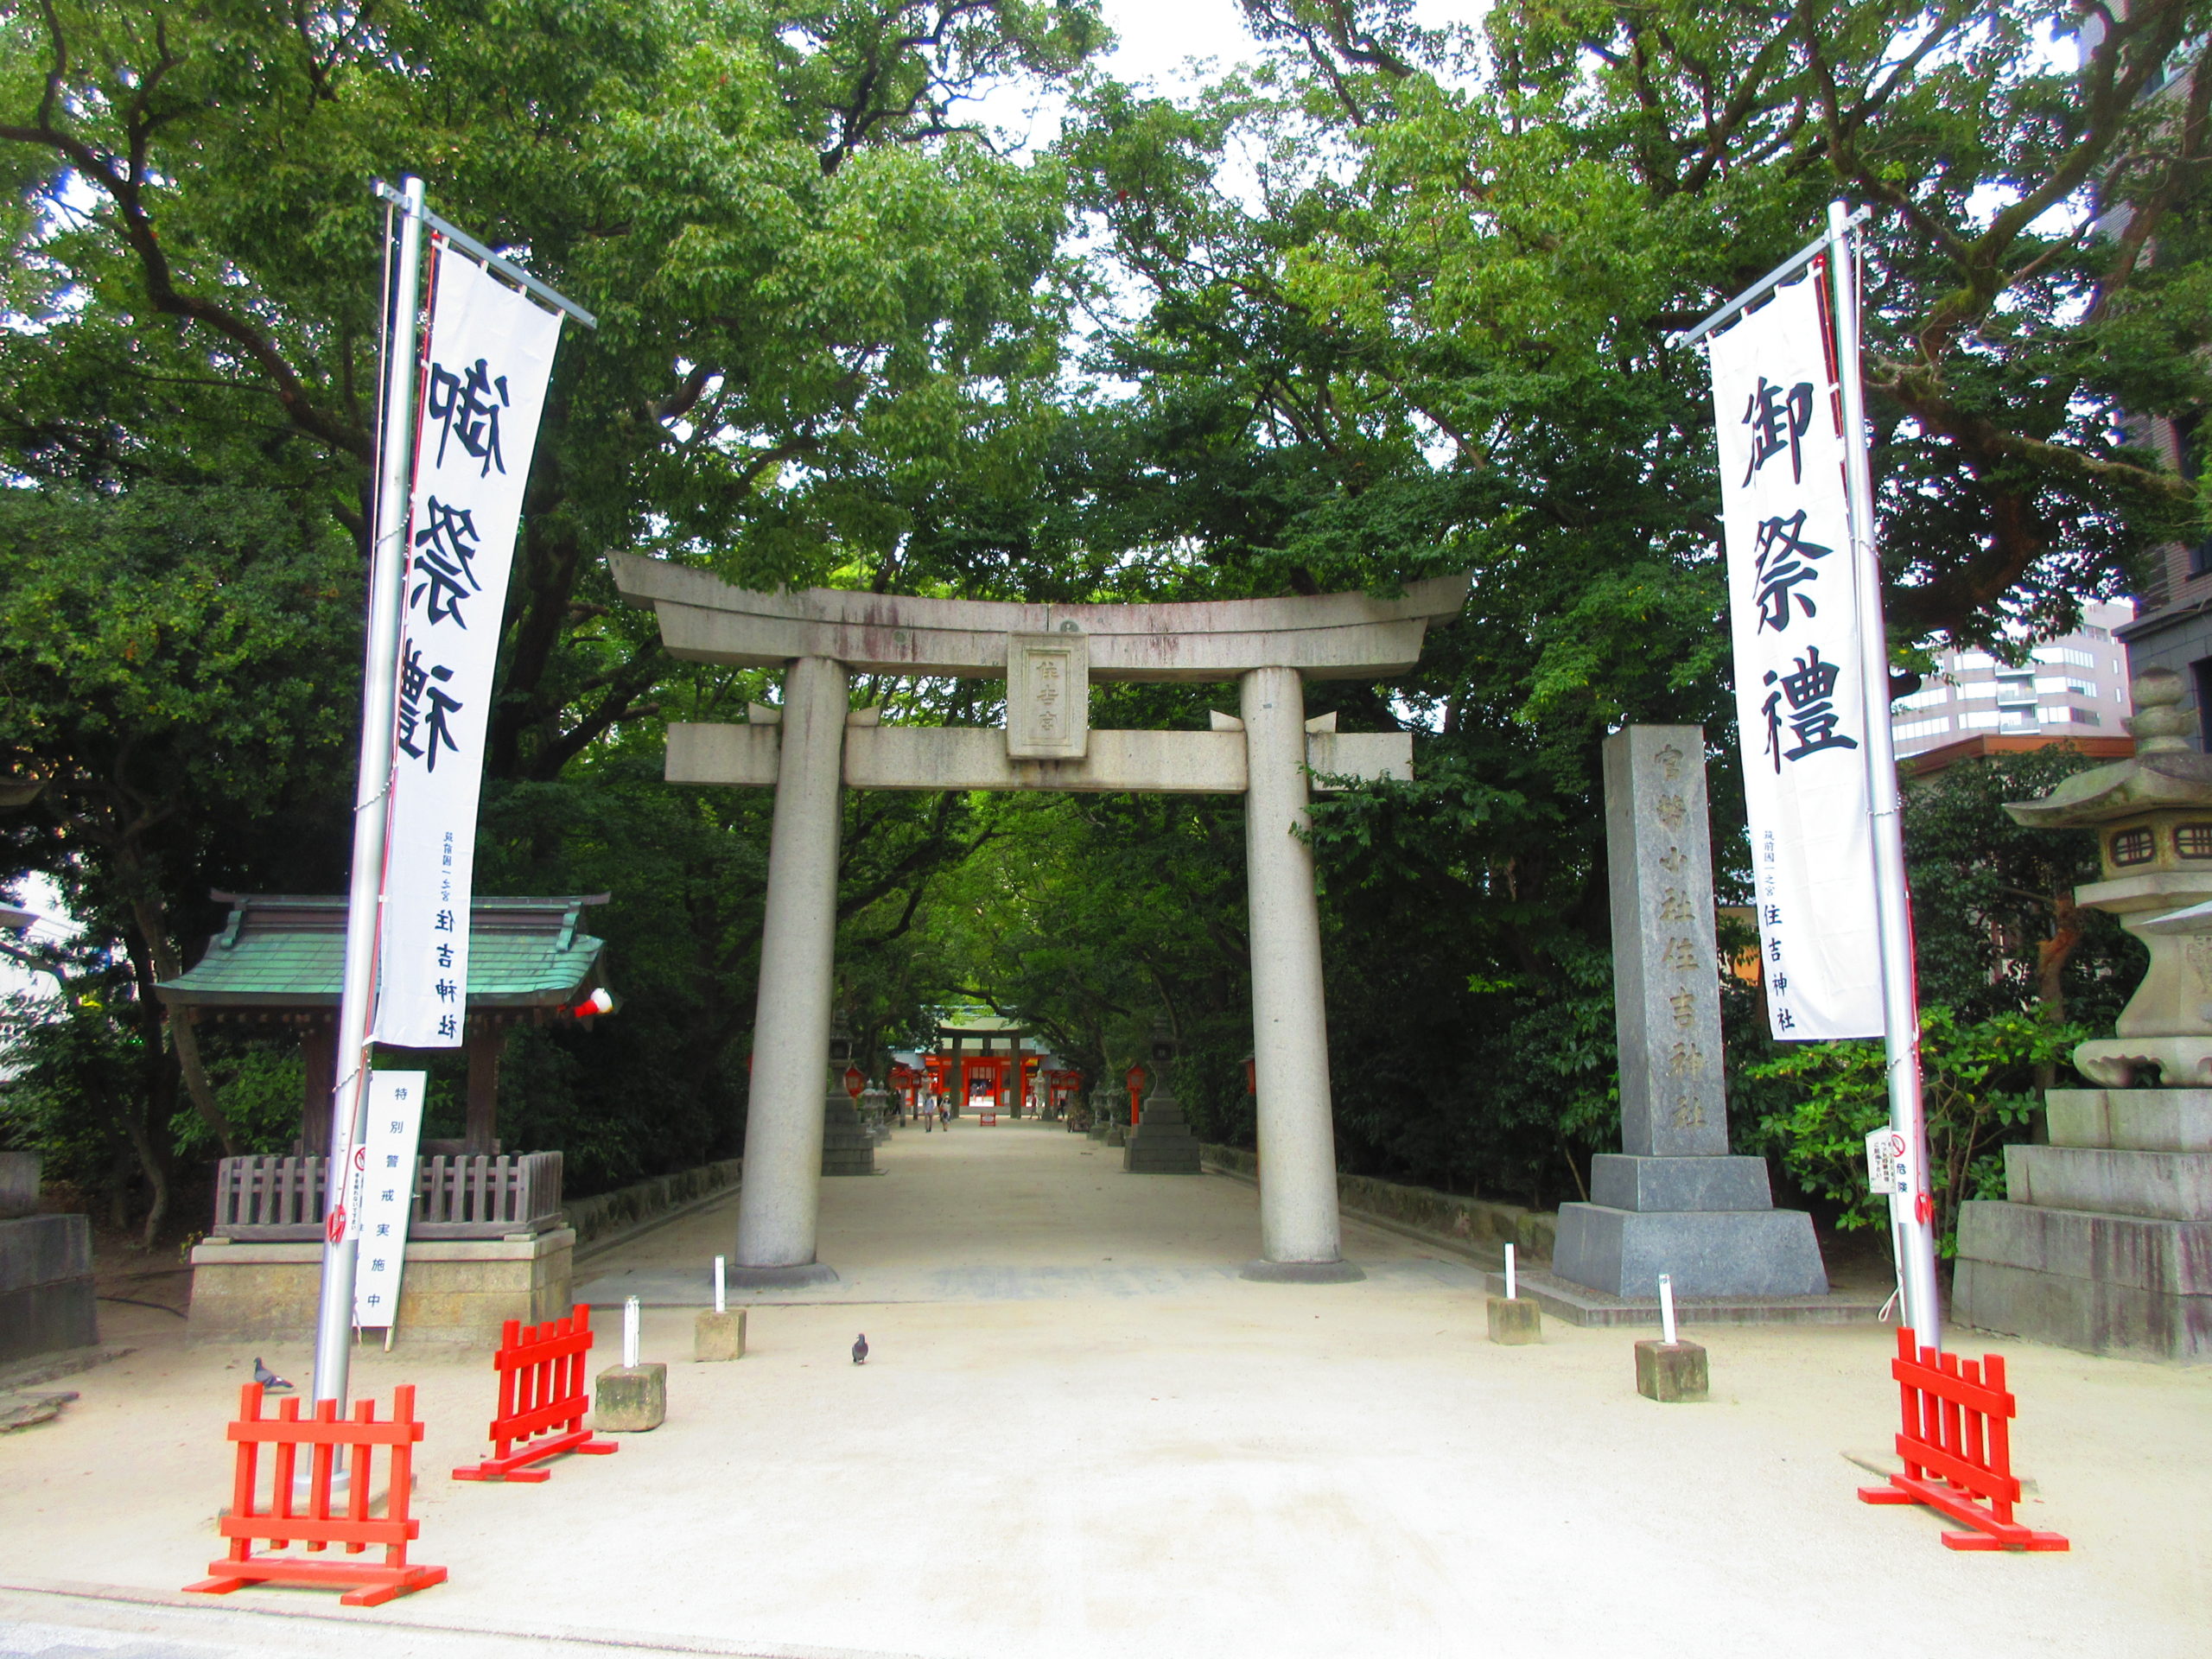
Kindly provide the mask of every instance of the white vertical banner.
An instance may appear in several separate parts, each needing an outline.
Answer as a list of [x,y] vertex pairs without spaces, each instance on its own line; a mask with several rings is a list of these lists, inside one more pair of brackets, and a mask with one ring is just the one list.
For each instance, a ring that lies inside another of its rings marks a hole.
[[474,846],[493,675],[523,496],[560,328],[561,315],[541,307],[442,240],[437,245],[433,313],[417,427],[397,688],[375,1041],[409,1048],[459,1046],[464,1039]]
[[1819,266],[1708,341],[1718,433],[1739,736],[1770,1027],[1775,1039],[1802,1041],[1880,1035],[1885,1032],[1867,764],[1861,626],[1853,568],[1841,412],[1821,314]]
[[408,1228],[417,1184],[416,1156],[426,1086],[425,1072],[381,1071],[370,1073],[365,1135],[358,1160],[360,1185],[353,1213],[358,1230],[359,1261],[355,1277],[353,1324],[358,1327],[388,1328],[396,1322]]

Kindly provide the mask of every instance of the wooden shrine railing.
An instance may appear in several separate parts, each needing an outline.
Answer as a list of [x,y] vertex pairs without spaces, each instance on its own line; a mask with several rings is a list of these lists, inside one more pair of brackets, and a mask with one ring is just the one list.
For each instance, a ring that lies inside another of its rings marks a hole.
[[[416,1200],[408,1233],[416,1240],[485,1238],[550,1230],[560,1221],[563,1193],[562,1154],[556,1152],[491,1156],[435,1156],[418,1159]],[[218,1166],[213,1235],[244,1242],[295,1242],[321,1239],[327,1160],[320,1157],[251,1156],[223,1159]]]

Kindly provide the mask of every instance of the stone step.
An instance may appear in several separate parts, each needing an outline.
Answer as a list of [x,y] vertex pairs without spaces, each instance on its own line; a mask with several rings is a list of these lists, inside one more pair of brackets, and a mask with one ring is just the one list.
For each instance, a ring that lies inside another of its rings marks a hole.
[[2044,1208],[2183,1220],[2212,1220],[2212,1153],[2174,1153],[2069,1147],[2014,1145],[2005,1147],[2008,1198],[2014,1203]]
[[2163,1360],[2192,1362],[2212,1361],[2212,1296],[2167,1294],[2107,1280],[2094,1279],[1962,1256],[1955,1262],[1951,1313],[1956,1324],[2051,1343],[2095,1354],[2139,1356]]
[[2212,1153],[2212,1090],[2203,1089],[2053,1090],[2046,1095],[2046,1116],[2053,1146],[2180,1153]]
[[1961,1205],[1958,1238],[1959,1259],[2106,1281],[2160,1295],[2212,1295],[2212,1222],[2178,1220],[1989,1200],[1969,1200]]

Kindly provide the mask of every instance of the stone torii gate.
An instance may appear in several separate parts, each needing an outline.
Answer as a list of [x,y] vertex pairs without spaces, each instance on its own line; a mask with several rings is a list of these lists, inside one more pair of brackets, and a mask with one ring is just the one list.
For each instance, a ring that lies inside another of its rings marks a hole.
[[[1317,899],[1308,825],[1309,775],[1410,777],[1410,734],[1336,733],[1333,715],[1306,721],[1302,688],[1306,679],[1382,680],[1415,665],[1428,622],[1459,613],[1472,580],[1467,575],[1416,582],[1389,601],[1358,594],[1150,605],[1040,605],[912,598],[827,589],[766,593],[737,588],[701,571],[632,555],[609,556],[622,598],[656,613],[664,647],[679,659],[785,670],[781,708],[751,707],[747,724],[671,724],[664,775],[671,783],[775,788],[734,1281],[757,1286],[828,1281],[836,1275],[816,1257],[824,1063],[830,1033],[842,788],[1243,793],[1246,810],[1262,1255],[1243,1271],[1252,1278],[1341,1281],[1363,1276],[1341,1257]],[[1004,728],[882,727],[874,709],[850,709],[853,672],[1006,680]],[[1215,715],[1209,731],[1091,730],[1088,683],[1092,680],[1239,683],[1239,715]]]

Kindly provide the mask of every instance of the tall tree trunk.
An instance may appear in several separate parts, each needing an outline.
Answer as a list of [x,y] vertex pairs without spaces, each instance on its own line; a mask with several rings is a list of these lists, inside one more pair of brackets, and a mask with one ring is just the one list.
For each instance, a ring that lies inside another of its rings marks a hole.
[[[188,1018],[173,1017],[163,1021],[188,1096],[196,1112],[215,1135],[226,1158],[242,1155],[242,1143],[216,1101],[197,1044],[196,1028]],[[131,901],[131,915],[156,980],[176,978],[182,971],[181,960],[169,941],[160,901],[145,895],[143,889]]]

